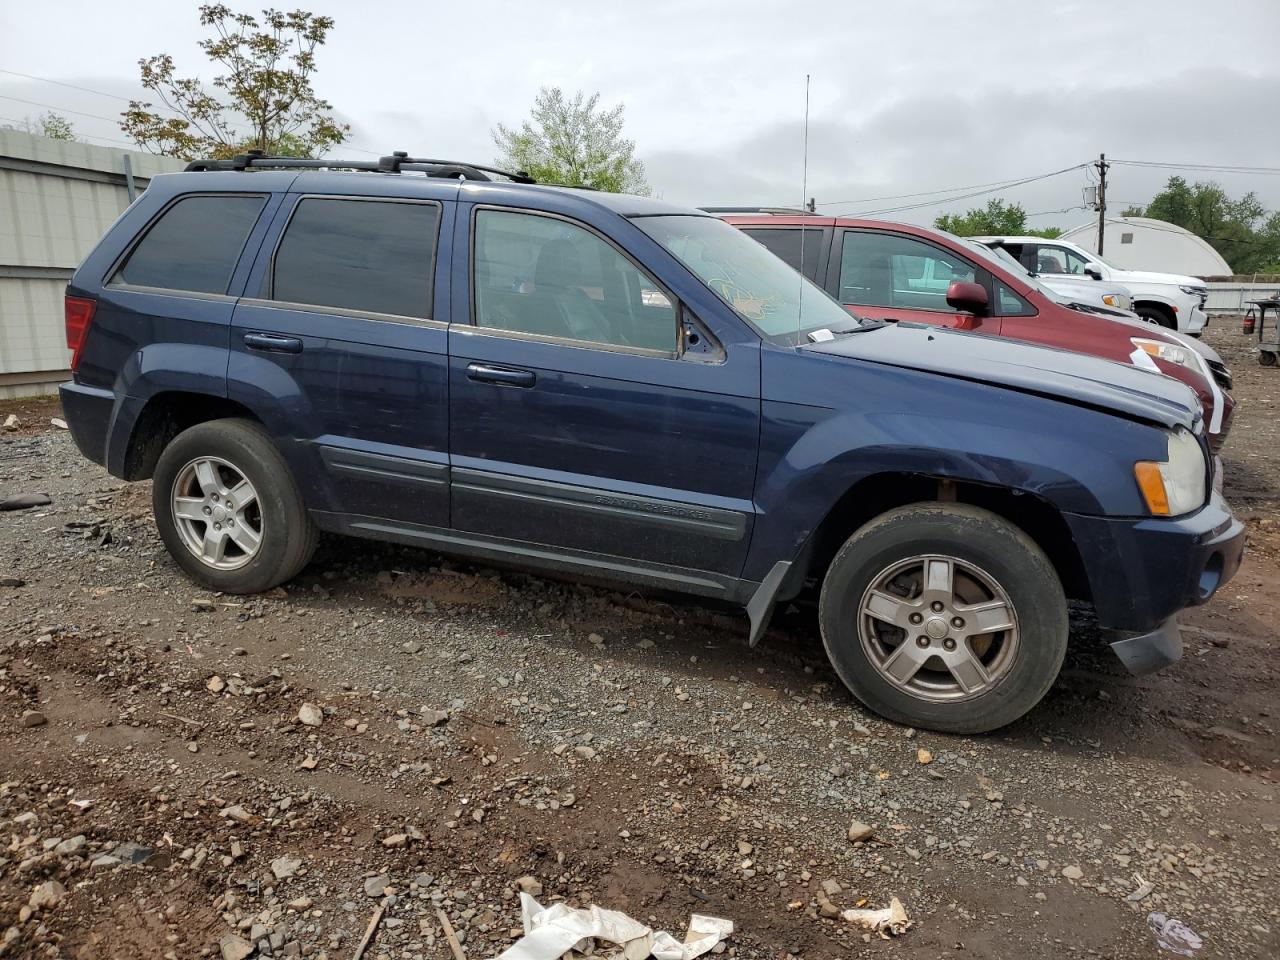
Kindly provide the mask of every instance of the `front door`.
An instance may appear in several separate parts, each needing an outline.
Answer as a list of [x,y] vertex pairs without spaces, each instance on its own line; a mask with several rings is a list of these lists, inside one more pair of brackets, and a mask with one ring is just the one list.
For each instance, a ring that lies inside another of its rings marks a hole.
[[467,304],[450,330],[450,439],[452,470],[452,519],[455,530],[554,548],[580,565],[588,559],[604,573],[624,571],[636,580],[656,571],[655,582],[700,581],[737,577],[742,568],[753,518],[751,501],[759,430],[759,343],[715,345],[672,293],[598,230],[562,217],[511,208],[476,207],[466,223],[460,208],[455,250],[471,249],[468,284],[455,283],[455,303]]
[[435,267],[440,229],[451,227],[451,201],[289,195],[267,243],[271,251],[249,284],[260,295],[241,300],[233,315],[229,375],[231,397],[256,410],[274,411],[278,422],[266,424],[276,436],[310,507],[359,525],[361,516],[448,527],[447,271],[438,276]]
[[839,239],[838,255],[831,256],[829,290],[859,317],[892,321],[905,320],[955,327],[991,334],[999,333],[1000,320],[992,315],[976,316],[958,311],[946,302],[946,292],[951,283],[957,281],[983,283],[995,307],[989,273],[949,250],[916,237],[883,231],[849,229]]

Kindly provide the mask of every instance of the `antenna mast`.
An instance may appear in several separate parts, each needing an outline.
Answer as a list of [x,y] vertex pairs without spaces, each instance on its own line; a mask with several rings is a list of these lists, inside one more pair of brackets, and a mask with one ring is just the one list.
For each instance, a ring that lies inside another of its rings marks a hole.
[[[812,210],[807,201],[807,176],[810,90],[810,75],[806,73],[805,84],[802,177],[801,207]],[[797,332],[796,349],[800,347],[800,333],[802,322],[803,295],[805,284],[805,240],[807,229],[802,223],[800,230],[801,237],[799,270],[800,276],[800,285],[797,306]]]

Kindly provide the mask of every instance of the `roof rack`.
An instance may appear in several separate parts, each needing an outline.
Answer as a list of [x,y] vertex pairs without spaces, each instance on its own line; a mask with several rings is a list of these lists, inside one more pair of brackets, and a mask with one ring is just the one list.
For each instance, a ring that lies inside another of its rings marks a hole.
[[768,206],[705,206],[697,209],[714,214],[762,214],[784,216],[817,216],[816,212],[803,208]]
[[480,164],[439,159],[410,157],[405,151],[396,151],[375,161],[348,161],[324,159],[309,159],[268,155],[259,150],[251,150],[228,159],[203,159],[189,162],[185,168],[189,172],[212,171],[242,171],[250,169],[310,169],[349,170],[390,173],[407,171],[424,172],[430,176],[487,181],[491,179],[487,174],[497,174],[518,183],[533,184],[537,182],[524,171],[511,172]]

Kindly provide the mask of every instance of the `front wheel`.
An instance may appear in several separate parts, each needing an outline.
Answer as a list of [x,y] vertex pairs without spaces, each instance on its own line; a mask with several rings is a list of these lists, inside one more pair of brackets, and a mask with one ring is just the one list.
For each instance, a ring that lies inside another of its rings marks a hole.
[[318,536],[285,461],[260,425],[249,420],[227,419],[201,423],[178,434],[161,453],[153,479],[153,509],[159,534],[174,559],[192,578],[211,589],[238,594],[264,591],[293,577],[310,561]]
[[900,723],[953,733],[980,733],[1006,725],[1029,711],[1050,688],[1061,667],[1068,639],[1068,613],[1064,594],[1053,564],[1028,536],[1003,518],[974,506],[952,503],[920,503],[887,512],[855,532],[838,552],[825,577],[820,598],[820,623],[824,644],[836,672],[854,695],[873,711]]

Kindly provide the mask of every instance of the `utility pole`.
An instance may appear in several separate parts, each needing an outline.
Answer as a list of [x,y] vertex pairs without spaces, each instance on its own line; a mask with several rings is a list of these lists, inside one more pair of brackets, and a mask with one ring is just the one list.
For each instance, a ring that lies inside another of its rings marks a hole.
[[1106,173],[1110,165],[1105,160],[1105,153],[1101,153],[1099,161],[1095,165],[1099,175],[1099,181],[1097,207],[1099,212],[1097,253],[1101,257],[1104,252],[1104,245],[1106,214]]

